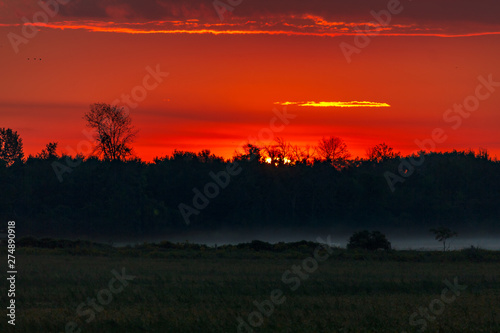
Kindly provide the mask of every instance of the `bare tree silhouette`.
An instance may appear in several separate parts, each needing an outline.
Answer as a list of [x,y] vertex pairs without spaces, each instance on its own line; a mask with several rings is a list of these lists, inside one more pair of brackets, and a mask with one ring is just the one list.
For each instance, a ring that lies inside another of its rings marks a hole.
[[328,162],[337,169],[341,169],[347,166],[347,161],[351,156],[347,149],[347,145],[345,143],[341,138],[337,137],[329,137],[327,138],[323,137],[319,142],[317,148],[317,152],[320,158]]
[[283,139],[279,137],[275,139],[275,143],[270,145],[264,146],[262,149],[266,156],[267,162],[276,166],[287,164],[292,162],[292,148],[291,144],[287,142]]
[[379,144],[367,149],[366,152],[368,159],[372,161],[378,162],[382,162],[391,159],[399,157],[401,155],[399,152],[395,152],[393,148],[388,146],[385,142],[380,144]]
[[87,126],[96,130],[95,137],[97,144],[93,152],[97,156],[101,157],[105,160],[124,160],[133,155],[131,144],[134,140],[136,133],[131,123],[131,118],[125,114],[124,109],[117,106],[101,103],[96,103],[90,106],[90,111],[85,114],[84,118],[87,122]]

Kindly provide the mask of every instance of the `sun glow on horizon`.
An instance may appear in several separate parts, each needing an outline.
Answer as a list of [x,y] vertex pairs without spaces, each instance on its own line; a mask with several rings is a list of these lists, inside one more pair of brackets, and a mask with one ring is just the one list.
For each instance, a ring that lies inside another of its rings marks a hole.
[[[292,159],[291,161],[290,159],[285,157],[283,160],[283,163],[286,164],[290,164],[292,163]],[[265,160],[266,163],[271,164],[273,163],[273,159],[271,157],[267,157]],[[273,164],[277,166],[279,165],[278,162],[276,162]]]

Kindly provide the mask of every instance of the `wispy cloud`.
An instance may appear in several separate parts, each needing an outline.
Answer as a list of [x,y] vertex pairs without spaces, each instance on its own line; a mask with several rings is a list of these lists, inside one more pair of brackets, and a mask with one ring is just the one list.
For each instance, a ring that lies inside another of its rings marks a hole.
[[336,107],[341,108],[364,107],[392,107],[387,103],[374,102],[366,101],[352,101],[344,102],[340,101],[330,102],[321,102],[309,101],[307,102],[279,102],[275,103],[283,106],[287,106],[291,105],[305,107],[332,107],[330,108]]
[[[359,35],[360,31],[369,36],[417,36],[440,37],[467,37],[487,35],[500,35],[500,26],[496,27],[490,26],[488,31],[484,26],[478,26],[465,30],[450,28],[445,29],[441,26],[420,26],[413,24],[394,24],[382,26],[369,22],[329,21],[320,16],[315,16],[309,15],[273,16],[249,20],[241,18],[233,18],[224,22],[210,22],[191,19],[162,20],[142,22],[120,22],[82,19],[74,20],[56,21],[45,24],[41,23],[32,24],[42,29],[83,30],[94,32],[120,33],[129,34],[202,34],[225,35],[275,35],[328,37],[349,36]],[[6,24],[0,23],[0,26],[20,26],[19,22]]]

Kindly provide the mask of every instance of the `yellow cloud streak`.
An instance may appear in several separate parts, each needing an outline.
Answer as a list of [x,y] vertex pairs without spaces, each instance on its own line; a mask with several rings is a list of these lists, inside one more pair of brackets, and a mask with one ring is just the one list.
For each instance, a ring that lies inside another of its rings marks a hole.
[[279,102],[274,104],[279,104],[283,106],[292,105],[310,107],[339,107],[343,108],[348,107],[392,107],[388,103],[384,103],[365,101],[355,101],[343,102],[339,101],[335,102],[318,102],[310,101],[308,102]]

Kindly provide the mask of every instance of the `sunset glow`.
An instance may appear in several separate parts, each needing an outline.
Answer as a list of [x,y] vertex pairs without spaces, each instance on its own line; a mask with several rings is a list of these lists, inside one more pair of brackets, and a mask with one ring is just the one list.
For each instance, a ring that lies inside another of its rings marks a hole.
[[129,332],[489,332],[500,331],[500,76],[500,0],[0,0],[0,238],[7,280],[3,295],[4,317],[0,333],[17,324],[18,332]]

